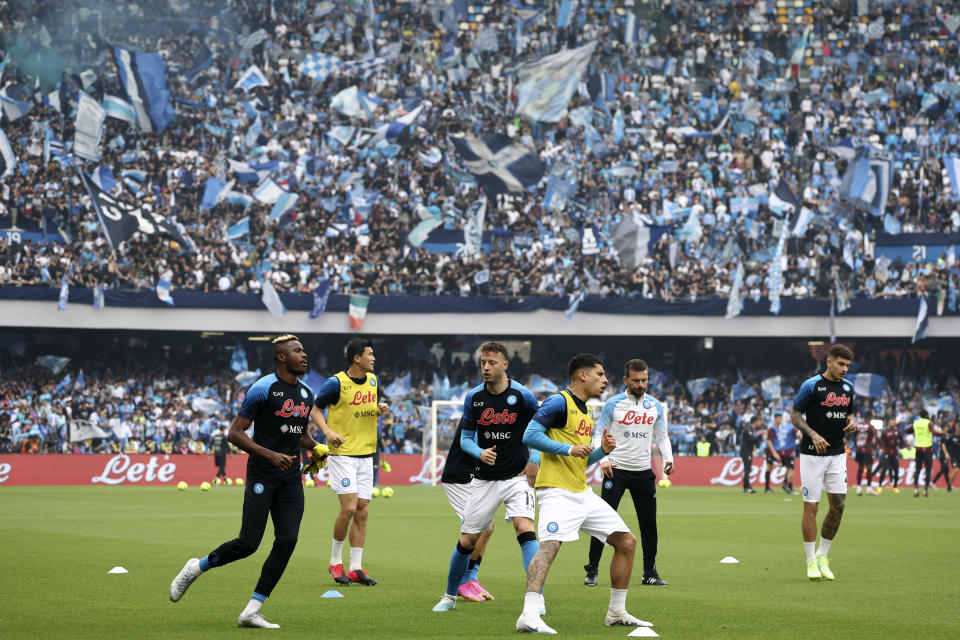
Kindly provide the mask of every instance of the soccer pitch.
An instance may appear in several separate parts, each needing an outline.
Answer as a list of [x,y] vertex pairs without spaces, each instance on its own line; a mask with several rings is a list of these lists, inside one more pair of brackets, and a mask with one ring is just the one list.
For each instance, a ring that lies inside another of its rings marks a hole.
[[[637,568],[627,601],[629,612],[652,623],[661,638],[941,638],[953,636],[960,625],[960,610],[950,597],[960,563],[956,542],[960,524],[960,497],[938,490],[928,499],[912,497],[912,490],[859,497],[849,493],[843,523],[830,555],[837,581],[813,583],[806,579],[800,528],[800,496],[742,494],[739,488],[673,488],[659,490],[660,547],[657,565],[669,587],[640,586]],[[168,601],[167,588],[188,557],[201,556],[239,532],[242,487],[217,487],[203,494],[196,486],[183,493],[171,487],[3,487],[0,532],[3,579],[0,583],[0,638],[225,638],[240,635],[276,635],[266,630],[237,630],[235,620],[250,596],[272,541],[272,525],[255,556],[204,574],[177,605]],[[376,587],[336,586],[326,571],[336,499],[328,488],[306,489],[307,503],[298,546],[283,578],[263,609],[266,619],[280,623],[282,635],[305,638],[459,638],[516,637],[514,625],[522,607],[524,577],[513,527],[499,516],[479,577],[497,599],[486,603],[459,601],[455,612],[431,613],[443,590],[450,553],[457,538],[458,524],[439,487],[399,487],[392,499],[377,498],[372,505],[363,567],[380,582]],[[564,544],[546,582],[547,623],[568,638],[623,638],[630,629],[604,627],[603,618],[608,601],[610,548],[603,557],[598,588],[582,586],[588,539]],[[619,509],[635,532],[637,520],[627,499]],[[321,599],[322,593],[338,587],[344,599]],[[719,564],[724,555],[736,557],[740,564]],[[108,575],[113,566],[126,567],[128,574]]]

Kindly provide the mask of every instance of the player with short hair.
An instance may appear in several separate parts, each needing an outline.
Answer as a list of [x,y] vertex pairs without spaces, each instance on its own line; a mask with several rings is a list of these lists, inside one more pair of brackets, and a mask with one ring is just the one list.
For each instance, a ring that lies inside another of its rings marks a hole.
[[886,427],[880,434],[880,447],[882,455],[878,480],[878,486],[882,486],[886,473],[889,472],[892,481],[894,493],[899,494],[898,482],[899,478],[899,455],[900,449],[903,445],[903,439],[895,420],[889,420]]
[[[666,427],[664,411],[661,402],[646,392],[649,375],[647,363],[638,358],[625,363],[623,380],[626,390],[608,399],[595,426],[592,446],[597,449],[601,432],[606,430],[613,435],[617,445],[611,454],[600,460],[599,464],[604,479],[600,496],[616,511],[626,490],[630,490],[639,524],[644,570],[642,584],[664,586],[668,584],[659,577],[655,562],[658,542],[656,515],[656,476],[652,469],[651,446],[655,438],[663,458],[663,468],[666,475],[674,474],[676,468]],[[605,544],[591,536],[588,560],[584,582],[588,587],[597,585],[598,566]]]
[[478,461],[463,511],[461,535],[451,557],[445,593],[432,611],[439,612],[452,610],[475,548],[484,532],[492,529],[495,514],[501,503],[506,506],[506,515],[513,522],[522,556],[524,572],[538,548],[534,527],[535,501],[533,486],[539,460],[539,451],[531,452],[523,442],[524,431],[529,421],[537,411],[539,404],[531,391],[507,377],[508,353],[504,344],[492,341],[481,344],[481,372],[484,382],[467,393],[464,399],[460,441],[461,449]]
[[[795,399],[790,420],[803,435],[800,447],[800,466],[803,485],[803,504],[802,531],[807,563],[807,577],[812,580],[834,580],[827,556],[840,525],[845,505],[847,482],[844,434],[854,430],[852,416],[855,410],[853,386],[845,377],[854,353],[847,347],[836,343],[828,352],[825,372],[805,381],[801,386]],[[816,535],[816,519],[821,491],[827,491],[829,510],[822,523],[820,544],[815,553]]]
[[528,567],[523,611],[516,622],[517,631],[550,634],[557,633],[543,622],[540,612],[544,607],[542,589],[550,567],[563,542],[577,540],[581,530],[615,547],[610,572],[612,588],[605,623],[609,626],[653,626],[626,613],[625,603],[635,553],[636,539],[617,512],[591,490],[586,483],[586,467],[615,449],[617,442],[609,432],[603,434],[600,448],[594,449],[591,444],[594,427],[593,415],[586,402],[603,394],[607,381],[602,361],[593,354],[578,354],[568,363],[569,386],[548,398],[528,425],[522,442],[541,451],[540,467],[536,481],[537,498],[539,511],[538,528],[540,547]]
[[919,416],[905,432],[914,434],[914,443],[916,450],[916,458],[914,480],[914,497],[919,497],[919,480],[921,469],[925,467],[925,475],[924,496],[929,498],[929,489],[932,475],[933,455],[934,448],[933,441],[933,435],[943,436],[943,432],[930,420],[928,412],[924,408],[919,412]]
[[[238,537],[221,545],[202,558],[191,558],[170,585],[169,596],[171,601],[178,602],[192,583],[204,572],[250,556],[259,546],[270,514],[274,524],[275,538],[272,550],[263,565],[260,577],[251,599],[238,618],[238,627],[279,628],[277,624],[266,621],[260,613],[261,605],[271,593],[284,571],[296,544],[304,506],[303,489],[297,463],[299,448],[311,449],[319,462],[326,456],[327,447],[314,441],[309,433],[308,418],[313,399],[312,390],[297,378],[307,372],[307,356],[299,339],[292,335],[283,335],[273,341],[273,357],[277,365],[276,373],[262,377],[250,387],[241,408],[231,424],[228,438],[231,443],[249,454],[241,529]],[[246,433],[252,423],[255,427],[252,440]]]
[[794,457],[796,446],[796,428],[789,422],[783,422],[783,412],[778,411],[774,413],[772,423],[765,433],[766,455],[765,480],[765,493],[774,493],[770,486],[772,470],[775,464],[782,466],[787,470],[782,487],[785,492],[792,495],[797,493],[793,487],[794,465]]
[[753,464],[752,466],[754,447],[764,439],[760,432],[763,420],[759,414],[751,418],[749,424],[744,425],[741,430],[740,439],[740,456],[742,461],[743,471],[743,493],[757,493],[750,484],[750,476],[752,472]]
[[953,488],[953,484],[960,469],[960,426],[955,421],[951,428],[949,428],[941,441],[941,444],[947,465],[947,491],[952,492]]
[[871,486],[874,458],[874,452],[876,445],[876,431],[870,422],[872,415],[867,413],[864,420],[855,421],[853,436],[854,453],[857,464],[857,485],[856,494],[861,497],[865,487],[868,494],[877,496],[877,491]]
[[226,469],[227,454],[228,448],[227,429],[225,427],[217,429],[211,439],[211,446],[214,456],[214,460],[217,470],[215,480],[219,480],[225,484],[227,480]]
[[[383,397],[377,376],[373,373],[375,364],[373,345],[369,339],[357,337],[346,343],[345,354],[348,367],[327,379],[318,393],[310,417],[323,429],[322,410],[327,409],[327,436],[330,447],[328,466],[331,487],[338,495],[340,509],[334,524],[331,557],[328,569],[337,584],[358,583],[369,587],[377,583],[362,569],[362,557],[373,485],[373,457],[376,451],[378,436],[377,425],[379,416],[388,414],[390,409]],[[342,547],[350,533],[349,571],[344,572],[342,561]]]

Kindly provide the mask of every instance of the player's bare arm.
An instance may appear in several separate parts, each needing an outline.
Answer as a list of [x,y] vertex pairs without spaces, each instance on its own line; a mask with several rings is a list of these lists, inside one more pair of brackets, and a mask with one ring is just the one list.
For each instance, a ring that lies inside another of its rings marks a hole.
[[839,528],[845,506],[845,495],[839,494],[831,494],[827,494],[830,505],[830,508],[822,523],[821,532],[821,536],[830,540],[834,539]]
[[228,434],[228,442],[251,455],[255,455],[264,458],[280,470],[287,470],[295,461],[294,457],[279,453],[266,448],[254,442],[246,433],[252,423],[250,419],[240,416],[236,416],[231,424]]
[[562,543],[559,541],[542,541],[536,554],[535,554],[528,567],[527,574],[526,591],[538,593],[541,592],[546,577],[550,567],[557,554]]
[[799,431],[810,438],[815,449],[819,453],[824,453],[830,444],[812,428],[808,425],[800,411],[795,409],[791,411],[791,422]]
[[344,437],[331,429],[327,423],[322,411],[315,405],[311,409],[310,416],[315,425],[323,432],[329,445],[338,446],[344,444]]

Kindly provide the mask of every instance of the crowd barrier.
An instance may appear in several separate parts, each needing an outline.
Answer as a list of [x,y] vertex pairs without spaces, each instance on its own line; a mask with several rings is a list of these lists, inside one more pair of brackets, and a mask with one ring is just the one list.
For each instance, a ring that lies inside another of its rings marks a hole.
[[[0,455],[0,486],[171,485],[184,481],[191,485],[213,480],[216,469],[212,455],[118,454],[95,454],[91,455]],[[741,487],[745,467],[739,457],[699,457],[681,456],[676,459],[677,472],[670,477],[673,486],[718,486]],[[391,468],[390,472],[380,471],[379,484],[384,485],[417,485],[430,483],[429,459],[418,454],[392,454],[385,457]],[[228,455],[226,472],[230,478],[245,478],[247,455]],[[749,472],[752,486],[763,486],[765,462],[763,458],[754,458]],[[913,485],[915,461],[903,459],[900,463],[900,486]],[[597,464],[588,467],[587,473],[591,484],[598,485],[603,481]],[[853,486],[856,478],[856,462],[849,458],[847,462],[848,485]],[[772,475],[772,484],[778,487],[785,477],[786,470],[777,466]],[[438,480],[446,457],[439,453],[436,460]],[[660,458],[655,458],[656,475],[661,476]],[[318,478],[323,484],[328,480],[325,468]],[[802,484],[798,467],[794,483],[798,487]],[[940,462],[934,461],[934,472],[939,472]],[[937,486],[945,487],[942,479]]]

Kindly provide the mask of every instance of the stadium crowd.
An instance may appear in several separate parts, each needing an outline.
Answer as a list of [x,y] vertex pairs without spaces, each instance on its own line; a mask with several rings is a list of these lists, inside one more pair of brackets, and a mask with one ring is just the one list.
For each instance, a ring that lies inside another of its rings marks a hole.
[[[247,388],[260,374],[229,368],[225,349],[216,357],[202,356],[205,365],[197,368],[197,355],[172,345],[168,350],[151,345],[127,350],[125,362],[104,364],[96,358],[76,358],[61,370],[0,350],[0,453],[85,453],[124,452],[209,453],[211,435],[227,426],[241,405]],[[710,455],[736,456],[740,434],[758,415],[766,426],[777,412],[787,412],[802,381],[814,373],[813,362],[823,353],[798,354],[778,345],[755,348],[776,356],[755,370],[730,370],[726,351],[713,362],[696,356],[693,346],[677,353],[679,364],[659,371],[651,360],[649,392],[668,407],[668,429],[675,452],[692,456],[702,435],[711,443]],[[429,445],[431,404],[437,399],[453,402],[438,408],[438,445],[442,450],[457,428],[460,403],[466,391],[478,382],[476,365],[450,345],[431,356],[409,340],[378,346],[378,374],[393,410],[380,426],[384,453],[422,453]],[[858,396],[859,415],[895,422],[903,433],[924,408],[942,428],[956,424],[960,388],[952,350],[864,348],[855,361],[855,371],[868,369],[884,377],[881,384],[869,385],[871,396]],[[541,349],[527,361],[518,354],[511,359],[510,375],[544,399],[564,379],[566,350]],[[618,364],[604,355],[611,383],[603,399],[620,391]],[[314,366],[329,369],[329,362],[315,349],[310,352]],[[103,430],[98,438],[85,430],[71,433],[71,423],[78,421],[84,430],[94,426]],[[311,371],[306,382],[317,389],[324,376]]]
[[[610,2],[586,2],[560,27],[559,3],[486,3],[481,14],[460,14],[464,6],[390,2],[184,1],[173,15],[165,3],[93,3],[77,12],[71,3],[2,3],[4,81],[28,89],[22,117],[5,107],[4,128],[16,160],[1,184],[0,227],[65,236],[65,242],[0,240],[0,286],[61,285],[152,290],[162,278],[181,290],[257,292],[266,278],[280,291],[312,291],[323,278],[339,293],[526,296],[575,293],[690,300],[729,295],[737,262],[747,269],[740,295],[760,299],[771,285],[768,269],[784,224],[791,228],[782,257],[784,297],[830,297],[839,279],[850,297],[903,297],[952,291],[959,270],[953,255],[929,256],[921,263],[876,262],[872,248],[878,232],[960,232],[960,213],[941,157],[960,147],[957,22],[933,1],[808,1],[797,17],[776,1],[639,1],[623,9]],[[178,222],[197,250],[141,232],[112,252],[66,147],[74,138],[75,92],[123,96],[111,50],[117,42],[162,55],[177,114],[165,131],[148,133],[112,116],[105,120],[100,161],[81,164],[113,192]],[[486,229],[503,231],[513,241],[481,254],[427,251],[408,235],[424,217],[438,217],[442,228],[458,230],[479,188],[450,143],[450,135],[507,133],[546,163],[547,174],[534,189],[497,195],[487,208]],[[595,40],[598,46],[563,119],[556,123],[532,122],[517,115],[517,68],[529,61]],[[892,155],[893,173],[886,208],[875,216],[839,199],[847,161],[834,151],[838,140],[854,135]],[[249,197],[255,185],[234,184],[235,197],[201,208],[208,179],[238,180],[229,160],[260,166],[299,200],[275,220],[272,207]],[[669,229],[635,265],[618,253],[613,233],[624,218]],[[378,55],[385,61],[363,78],[342,73],[317,79],[299,71],[300,62],[315,52],[350,61]],[[418,108],[423,107],[409,131],[386,145],[362,144],[362,136]],[[336,97],[354,85],[373,98],[348,117]],[[767,198],[783,180],[801,205],[790,212]],[[246,91],[233,85],[255,63],[267,83]],[[552,178],[575,184],[572,197],[544,201]],[[594,230],[598,253],[583,256],[583,229]],[[203,60],[207,46],[213,63],[191,75]],[[813,213],[807,224],[797,222],[803,208]],[[49,64],[66,72],[51,79]],[[248,231],[231,232],[247,219]],[[42,99],[54,87],[58,100]]]

